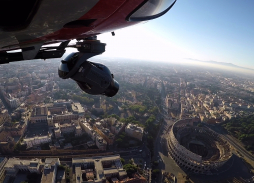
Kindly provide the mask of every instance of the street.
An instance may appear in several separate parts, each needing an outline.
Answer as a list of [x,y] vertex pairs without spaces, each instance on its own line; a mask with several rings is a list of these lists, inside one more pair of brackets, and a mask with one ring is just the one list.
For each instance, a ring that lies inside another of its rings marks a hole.
[[237,151],[241,154],[241,155],[246,157],[252,161],[254,161],[254,156],[246,150],[238,140],[231,136],[227,134],[227,132],[225,130],[218,126],[216,126],[206,125],[210,128],[224,137],[226,141],[227,140],[236,150]]
[[[161,114],[164,119],[164,121],[161,125],[160,129],[156,138],[154,146],[154,156],[152,160],[153,161],[158,161],[158,169],[161,169],[159,170],[173,173],[177,178],[179,174],[184,174],[182,175],[186,176],[186,174],[175,162],[168,153],[166,146],[167,146],[167,140],[170,127],[171,126],[173,125],[175,121],[173,120],[169,120],[167,114],[167,112],[163,110],[163,113],[165,114]],[[152,181],[154,183],[160,183],[162,178],[160,174],[157,179]],[[164,100],[164,98],[161,99]]]

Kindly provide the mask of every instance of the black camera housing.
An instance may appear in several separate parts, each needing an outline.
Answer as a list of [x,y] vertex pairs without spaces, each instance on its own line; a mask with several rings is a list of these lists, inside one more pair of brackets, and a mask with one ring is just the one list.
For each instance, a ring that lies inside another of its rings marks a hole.
[[117,81],[115,80],[113,75],[110,71],[105,65],[88,61],[86,60],[89,58],[93,56],[97,55],[97,53],[84,53],[84,54],[77,52],[75,52],[70,54],[63,60],[62,60],[58,70],[59,77],[63,79],[67,79],[70,78],[77,82],[77,83],[82,90],[88,94],[97,95],[101,94],[110,97],[112,97],[117,94],[117,93],[119,89],[119,85]]

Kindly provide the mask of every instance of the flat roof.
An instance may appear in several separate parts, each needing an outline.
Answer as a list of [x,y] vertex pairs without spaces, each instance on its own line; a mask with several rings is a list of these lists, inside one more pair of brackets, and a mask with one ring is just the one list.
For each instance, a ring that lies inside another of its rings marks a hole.
[[77,111],[79,113],[84,113],[85,112],[83,108],[80,103],[73,103],[72,105],[72,109],[73,111]]
[[104,169],[104,173],[105,175],[108,174],[118,173],[119,172],[117,168],[106,168],[108,169]]
[[54,174],[56,174],[57,172],[54,173],[55,169],[56,163],[59,162],[59,158],[47,158],[46,157],[45,162],[44,170],[42,174],[41,182],[46,183],[52,183],[52,181]]
[[10,158],[7,162],[4,167],[9,168],[14,167],[14,165],[23,165],[31,167],[37,167],[39,165],[40,161],[40,159],[34,159],[30,160],[32,159],[27,160],[16,158]]
[[[94,163],[96,174],[97,181],[96,179],[95,182],[99,181],[100,180],[105,179],[105,174],[118,173],[119,171],[119,175],[126,175],[126,171],[124,170],[122,166],[119,166],[115,168],[103,168],[102,162],[107,161],[119,161],[120,163],[120,155],[111,155],[107,156],[101,156],[85,158],[72,158],[72,164],[76,164],[77,171],[79,171],[79,168],[81,164],[90,163]],[[81,169],[80,170],[81,172]]]
[[41,182],[46,183],[52,183],[52,180],[55,168],[54,170],[54,166],[50,166],[52,167],[49,169],[44,169],[44,170],[42,174]]
[[34,108],[32,114],[32,116],[35,116],[48,115],[48,110],[46,106],[38,106]]

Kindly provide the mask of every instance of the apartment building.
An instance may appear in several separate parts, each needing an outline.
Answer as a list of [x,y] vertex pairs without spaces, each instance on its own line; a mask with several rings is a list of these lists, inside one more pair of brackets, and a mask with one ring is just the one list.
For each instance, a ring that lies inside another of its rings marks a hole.
[[27,160],[16,158],[10,158],[7,162],[4,167],[6,175],[7,176],[16,176],[19,170],[24,171],[29,171],[31,173],[40,173],[41,167],[40,167],[42,163],[41,160],[42,159],[37,159]]
[[[75,168],[76,183],[77,182],[84,182],[105,183],[106,183],[108,179],[110,182],[118,180],[119,181],[124,180],[127,176],[127,174],[125,170],[124,170],[120,160],[120,156],[118,155],[113,155],[111,156],[105,156],[86,158],[73,158],[72,160],[72,164]],[[95,176],[90,176],[93,175]]]
[[98,134],[96,134],[95,143],[97,147],[101,150],[106,150],[107,144],[107,142],[102,138],[104,137],[102,137]]
[[38,146],[42,144],[51,142],[52,140],[51,141],[51,136],[49,135],[45,135],[43,136],[37,136],[28,138],[24,138],[24,141],[23,141],[27,146],[27,148],[32,148],[30,147]]
[[60,164],[60,162],[59,158],[46,158],[45,160],[45,164],[43,170],[42,176],[41,179],[41,183],[55,183],[56,180],[57,168]]
[[116,136],[112,134],[109,129],[105,128],[98,124],[95,124],[93,127],[93,128],[100,136],[104,138],[104,139],[109,145],[113,145],[114,139],[115,137]]
[[46,122],[47,122],[48,110],[46,106],[38,106],[34,108],[31,115],[30,119],[31,123]]
[[129,123],[125,128],[125,131],[127,135],[137,139],[141,141],[142,141],[143,134],[144,130],[143,128],[138,126],[134,124]]

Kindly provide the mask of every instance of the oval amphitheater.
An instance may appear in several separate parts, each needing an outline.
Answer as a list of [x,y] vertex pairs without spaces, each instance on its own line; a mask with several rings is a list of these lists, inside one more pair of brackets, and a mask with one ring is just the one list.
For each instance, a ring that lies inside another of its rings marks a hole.
[[228,142],[221,138],[219,134],[206,127],[199,127],[195,125],[195,119],[183,119],[185,120],[180,120],[174,123],[171,128],[169,133],[168,144],[168,149],[169,153],[178,165],[185,170],[193,172],[199,174],[210,174],[217,173],[217,169],[226,163],[232,156],[231,148]]

